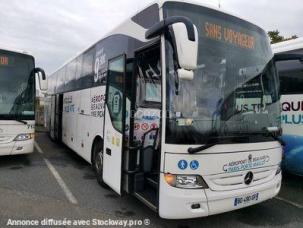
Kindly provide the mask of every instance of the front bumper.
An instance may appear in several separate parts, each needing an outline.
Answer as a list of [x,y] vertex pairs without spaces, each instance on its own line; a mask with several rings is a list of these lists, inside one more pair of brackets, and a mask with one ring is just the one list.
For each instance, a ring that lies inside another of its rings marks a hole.
[[34,141],[32,138],[31,140],[21,141],[15,141],[7,143],[4,143],[0,144],[0,156],[8,155],[27,154],[32,153],[34,150]]
[[[165,182],[163,173],[160,176],[160,187],[159,210],[159,216],[168,219],[181,219],[202,217],[225,212],[234,210],[249,206],[273,198],[280,192],[282,176],[281,173],[274,177],[270,182],[247,188],[228,191],[212,191],[209,189],[199,189],[195,190],[174,188],[170,186]],[[235,198],[238,198],[253,194],[257,192],[259,196],[257,201],[253,201],[248,204],[234,206]],[[192,205],[200,204],[200,208],[193,209]]]

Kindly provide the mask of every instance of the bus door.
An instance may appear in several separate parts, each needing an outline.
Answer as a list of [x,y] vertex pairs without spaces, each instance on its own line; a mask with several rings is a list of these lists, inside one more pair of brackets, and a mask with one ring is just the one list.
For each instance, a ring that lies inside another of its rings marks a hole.
[[132,158],[132,160],[136,159],[136,163],[137,171],[134,177],[134,196],[136,197],[152,209],[157,211],[158,203],[158,192],[160,163],[160,146],[159,144],[160,134],[161,102],[161,83],[162,77],[160,51],[160,43],[157,42],[139,50],[135,53],[135,63],[134,68],[136,84],[135,83],[136,96],[132,109],[134,113],[133,117],[131,137],[130,138],[132,147],[138,148],[136,158]]
[[52,95],[51,100],[51,107],[50,126],[50,135],[53,140],[61,142],[62,138],[62,123],[63,103],[63,94],[55,94],[57,95]]
[[55,100],[55,131],[55,140],[57,140],[59,142],[63,141],[62,140],[62,123],[63,105],[63,94],[57,94]]
[[116,192],[121,195],[121,187],[122,165],[122,151],[124,139],[125,123],[125,95],[124,91],[125,79],[125,55],[122,55],[113,59],[109,60],[108,69],[107,83],[106,88],[106,94],[105,117],[104,126],[103,171],[103,181],[109,186]]
[[55,119],[56,115],[55,111],[56,107],[56,95],[52,95],[51,98],[51,104],[50,125],[50,135],[53,140],[55,140]]

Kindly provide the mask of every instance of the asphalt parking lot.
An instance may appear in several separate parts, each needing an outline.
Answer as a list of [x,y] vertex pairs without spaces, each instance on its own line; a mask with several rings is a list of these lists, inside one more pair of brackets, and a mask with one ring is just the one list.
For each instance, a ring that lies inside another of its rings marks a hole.
[[177,227],[181,228],[194,227],[268,227],[272,226],[303,227],[303,178],[288,175],[284,175],[283,185],[279,196],[273,199],[257,205],[233,212],[198,219],[182,220],[167,220],[161,219],[153,212],[137,200],[131,196],[120,197],[110,190],[102,188],[97,184],[94,174],[89,164],[66,147],[53,143],[45,133],[39,132],[36,138],[37,145],[33,154],[7,157],[0,157],[0,227],[7,225],[8,221],[18,219],[43,221],[43,219],[66,220],[78,221],[81,227],[85,225],[84,221],[93,221],[114,219],[149,222],[147,227]]

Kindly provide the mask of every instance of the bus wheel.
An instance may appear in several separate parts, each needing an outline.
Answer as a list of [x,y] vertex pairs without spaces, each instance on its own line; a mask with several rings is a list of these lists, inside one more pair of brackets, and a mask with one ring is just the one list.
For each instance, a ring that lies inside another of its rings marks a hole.
[[93,157],[94,155],[93,164],[93,168],[96,175],[97,180],[100,186],[101,185],[103,187],[107,187],[103,180],[103,148],[102,143],[98,142],[96,142],[93,147]]

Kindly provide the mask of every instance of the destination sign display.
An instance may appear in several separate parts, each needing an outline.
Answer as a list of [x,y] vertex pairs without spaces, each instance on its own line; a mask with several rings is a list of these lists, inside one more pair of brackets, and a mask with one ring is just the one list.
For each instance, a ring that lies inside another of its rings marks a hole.
[[0,65],[4,65],[5,66],[9,65],[9,58],[6,56],[1,56],[0,54]]
[[204,23],[204,28],[206,36],[206,37],[234,45],[241,48],[254,49],[255,49],[256,38],[255,37],[245,33],[238,31],[235,30],[228,27],[213,23],[207,22]]

